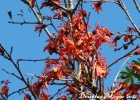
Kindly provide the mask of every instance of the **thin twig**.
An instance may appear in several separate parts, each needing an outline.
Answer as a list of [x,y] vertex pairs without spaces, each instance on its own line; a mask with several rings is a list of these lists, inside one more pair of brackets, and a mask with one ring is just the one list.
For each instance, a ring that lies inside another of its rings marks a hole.
[[67,85],[63,87],[64,88],[58,89],[58,91],[48,100],[52,100],[55,96],[56,95],[63,89],[66,87],[67,87]]
[[130,15],[129,14],[129,13],[126,7],[122,1],[123,0],[119,0],[118,2],[119,4],[118,5],[122,8],[126,15],[127,15],[128,19],[134,27],[140,36],[140,31],[133,21]]
[[25,88],[20,89],[9,94],[8,97],[9,97],[14,94],[17,93],[18,93],[23,89],[27,89],[27,87],[23,87]]
[[138,46],[135,47],[137,48],[135,48],[123,56],[119,58],[109,65],[108,68],[110,67],[122,59],[130,55],[131,55],[132,52],[139,48],[140,48],[139,44]]
[[56,82],[58,83],[54,82],[52,82],[47,85],[66,85],[66,83],[61,83],[63,82],[60,83]]
[[36,6],[42,18],[42,14],[38,5],[38,4],[37,0],[36,1]]
[[67,13],[68,11],[69,10],[65,7],[52,0],[49,1],[53,3],[51,4],[53,4],[58,7],[66,11]]
[[35,100],[38,100],[38,98],[30,86],[26,81],[21,71],[14,61],[13,60],[11,56],[4,48],[0,43],[0,45],[1,47],[9,58],[9,60],[14,66],[18,72],[21,77],[21,78],[24,83],[29,89],[30,90],[32,95],[34,96]]
[[56,59],[50,58],[52,59],[48,58],[43,58],[45,59],[18,59],[18,62],[23,61],[31,61],[35,62],[40,61],[53,60],[59,60],[61,59]]
[[[33,74],[25,74],[26,76],[30,76],[39,78],[40,76]],[[73,79],[57,79],[55,80],[65,81],[73,81]],[[48,78],[46,79],[54,80],[56,79],[52,78]],[[46,76],[42,76],[40,77],[44,77]]]
[[136,36],[134,37],[140,38],[140,36],[134,35],[135,34],[130,34],[119,32],[109,32],[113,35],[114,34],[118,34],[131,36]]
[[52,21],[52,18],[48,16],[47,15],[47,19],[52,23],[49,25],[53,25],[51,26],[56,30],[54,31],[58,32],[57,28],[55,27]]
[[[40,18],[37,13],[35,9],[33,7],[32,10],[37,19],[38,19],[39,23],[42,23],[43,19]],[[52,35],[47,28],[44,28],[45,31],[49,37],[52,37]]]
[[2,98],[2,99],[7,100],[3,95],[3,94],[0,93],[0,94]]
[[14,76],[20,80],[22,81],[22,79],[18,76],[13,73],[11,73],[5,70],[5,69],[1,69],[4,71],[8,74],[10,74]]
[[[84,0],[84,3],[91,2],[99,2],[101,0]],[[107,2],[116,3],[114,0],[105,0],[102,2]]]
[[119,50],[125,47],[125,46],[128,47],[131,43],[137,39],[137,37],[133,39],[129,42],[125,44],[119,48],[115,49],[115,51]]
[[64,0],[64,4],[67,9],[67,2],[68,1]]
[[47,60],[47,58],[45,59],[19,59],[19,61],[31,61],[35,62],[39,61],[43,61]]
[[68,0],[70,10],[71,8],[71,11],[74,7],[73,6],[73,0]]
[[12,55],[13,47],[11,47],[10,54],[11,57]]
[[8,23],[17,24],[23,25],[24,24],[39,24],[39,22],[25,22],[27,21],[21,22],[13,22],[9,21]]
[[77,9],[77,8],[80,4],[81,0],[78,0],[78,1],[74,9],[74,13]]
[[133,0],[134,3],[138,11],[140,12],[140,8],[136,0]]

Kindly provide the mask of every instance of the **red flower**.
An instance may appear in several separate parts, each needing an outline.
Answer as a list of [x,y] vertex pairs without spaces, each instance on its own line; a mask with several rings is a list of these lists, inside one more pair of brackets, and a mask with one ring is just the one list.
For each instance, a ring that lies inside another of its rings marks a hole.
[[103,2],[103,0],[101,0],[98,2],[93,4],[92,7],[95,8],[95,9],[99,15],[99,11],[102,10],[102,6],[101,6]]
[[49,95],[44,92],[42,92],[41,96],[41,100],[49,100],[50,95]]
[[96,24],[96,29],[100,29],[101,25],[98,21]]
[[24,100],[31,100],[31,96],[28,94],[26,94],[24,98]]
[[106,67],[104,66],[100,66],[98,63],[95,67],[94,65],[95,68],[96,66],[95,71],[93,74],[93,78],[95,79],[97,77],[101,78],[105,77],[108,73],[108,71]]
[[126,32],[131,33],[134,31],[135,31],[135,29],[130,27],[127,27],[128,31],[127,29]]
[[1,90],[1,94],[3,95],[7,93],[8,93],[9,87],[7,86],[3,86]]
[[62,96],[56,99],[57,100],[68,100],[68,99],[65,95],[63,96]]
[[40,8],[41,9],[46,6],[47,7],[48,6],[52,6],[54,5],[50,2],[43,2]]
[[4,54],[4,50],[0,47],[0,53],[3,54]]
[[58,13],[56,13],[53,17],[53,19],[57,17],[59,20],[63,17],[63,14],[60,8],[58,11]]
[[124,37],[124,42],[127,42],[128,40],[129,39],[132,45],[134,45],[133,40],[133,39],[132,35],[127,35],[127,33]]
[[37,0],[32,0],[31,5],[31,7],[32,9],[35,5],[35,1]]
[[120,38],[120,36],[117,36],[113,39],[112,44],[114,43],[114,50],[118,49],[117,48],[117,42]]
[[52,54],[53,53],[57,53],[57,49],[56,46],[57,48],[56,42],[57,42],[55,38],[51,38],[47,41],[49,42],[47,46],[45,46],[44,50],[43,51],[49,50],[48,51],[51,56]]
[[140,50],[136,50],[134,54],[136,55],[140,55]]
[[41,30],[47,26],[43,24],[38,24],[38,25],[34,30],[34,31],[38,31],[39,29],[39,35],[40,37],[40,33],[43,31]]
[[135,64],[131,64],[130,67],[135,70],[136,70],[136,72],[140,73],[140,66],[139,66]]

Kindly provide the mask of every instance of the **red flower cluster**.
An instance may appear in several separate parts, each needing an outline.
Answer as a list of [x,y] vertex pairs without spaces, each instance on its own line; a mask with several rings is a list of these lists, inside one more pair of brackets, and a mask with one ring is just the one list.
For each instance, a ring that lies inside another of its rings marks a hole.
[[[68,59],[68,61],[72,59],[75,60],[84,58],[85,59],[89,59],[90,65],[93,70],[95,66],[95,73],[93,74],[93,78],[98,77],[102,78],[106,76],[108,73],[107,68],[105,64],[106,62],[104,58],[100,57],[96,60],[98,61],[96,62],[91,61],[93,60],[92,56],[89,55],[94,54],[99,54],[99,52],[97,52],[98,48],[102,46],[102,43],[107,43],[111,41],[110,36],[110,31],[105,27],[102,28],[99,23],[96,24],[96,28],[92,33],[90,32],[86,32],[86,30],[90,27],[87,27],[84,23],[83,17],[87,15],[85,11],[83,10],[79,10],[79,12],[73,16],[73,18],[72,22],[66,22],[66,24],[65,25],[60,27],[61,28],[58,32],[57,36],[55,38],[51,38],[47,41],[48,43],[48,44],[44,49],[44,51],[48,50],[50,54],[57,53],[59,53],[60,57],[59,59],[61,60]],[[57,73],[60,75],[56,77],[56,76],[54,77],[52,73],[51,75],[51,72],[47,73],[51,78],[58,78],[58,80],[60,76],[61,79],[62,77],[59,70],[61,69],[61,66],[65,66],[66,62],[60,65],[59,61],[57,61],[57,65],[55,62],[55,69],[57,69]],[[46,63],[46,69],[49,69],[50,63]],[[83,67],[81,70],[85,70]],[[69,27],[72,26],[72,29]],[[96,63],[96,66],[93,64]],[[67,68],[65,67],[64,67],[65,69]]]
[[[113,93],[112,97],[115,96],[120,96],[127,97],[131,96],[136,95],[139,100],[140,100],[140,97],[138,91],[140,90],[140,86],[133,84],[135,85],[130,85],[129,83],[125,84],[123,82],[119,82],[119,84],[117,88],[116,88],[114,93]],[[122,90],[125,89],[125,91],[121,93],[120,91]],[[122,100],[121,98],[120,98],[118,99],[117,100]],[[110,99],[113,100],[115,100],[117,99]]]
[[102,6],[101,6],[104,0],[102,0],[98,1],[98,2],[93,4],[92,7],[95,8],[96,11],[99,15],[99,11],[102,10]]

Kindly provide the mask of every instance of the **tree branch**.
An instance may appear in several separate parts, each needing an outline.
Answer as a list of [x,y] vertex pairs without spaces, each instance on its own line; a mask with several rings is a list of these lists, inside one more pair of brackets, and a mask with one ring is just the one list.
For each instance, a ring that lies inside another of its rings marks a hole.
[[18,93],[23,89],[27,89],[27,87],[23,87],[25,88],[20,89],[9,94],[8,97],[9,97],[14,94],[17,93]]
[[118,3],[118,5],[122,8],[126,15],[127,15],[128,19],[137,31],[140,36],[140,31],[133,21],[129,14],[129,13],[126,7],[122,1],[123,0],[118,0],[119,5]]
[[140,8],[136,0],[133,0],[134,3],[138,11],[140,12]]
[[9,60],[14,66],[18,72],[21,77],[21,78],[24,83],[29,89],[30,90],[32,95],[34,96],[35,100],[38,100],[38,98],[30,86],[26,81],[24,78],[24,75],[23,77],[22,73],[19,68],[13,60],[11,56],[4,48],[0,43],[0,45],[1,47],[9,58]]
[[59,91],[55,93],[49,100],[52,100],[55,96],[56,95],[62,90],[66,87],[67,87],[67,85],[62,88],[57,90]]
[[67,12],[68,12],[68,9],[65,7],[52,0],[49,1],[53,3],[51,4],[53,4],[58,7],[62,9]]
[[[42,14],[41,16],[40,14],[41,18],[39,17],[35,9],[31,7],[31,5],[30,0],[29,1],[27,0],[20,0],[22,1],[29,6],[37,19],[39,23],[44,23],[43,21]],[[52,37],[52,35],[47,28],[44,28],[44,30],[49,37]]]
[[110,67],[122,59],[130,55],[131,55],[132,52],[139,48],[140,48],[139,44],[138,46],[137,44],[136,48],[135,48],[123,56],[119,58],[109,65],[108,68]]
[[27,21],[21,22],[13,22],[9,21],[8,23],[17,24],[23,25],[24,24],[41,24],[38,22],[25,22]]
[[8,74],[10,74],[14,76],[20,80],[22,81],[22,79],[13,73],[11,73],[9,72],[4,69],[1,69],[4,71]]

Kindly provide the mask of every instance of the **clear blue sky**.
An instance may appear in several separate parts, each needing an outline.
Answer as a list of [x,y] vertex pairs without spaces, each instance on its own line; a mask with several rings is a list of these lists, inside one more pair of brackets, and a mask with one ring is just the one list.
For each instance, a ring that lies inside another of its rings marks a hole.
[[[12,56],[14,60],[15,61],[20,58],[31,59],[39,59],[49,57],[53,57],[53,58],[57,55],[49,56],[49,55],[48,52],[43,52],[44,47],[46,46],[46,42],[45,41],[49,38],[43,30],[40,37],[39,38],[38,32],[34,32],[35,25],[25,25],[9,24],[8,21],[10,21],[9,17],[7,13],[8,11],[12,11],[13,19],[16,22],[21,22],[24,20],[19,16],[16,15],[19,14],[21,9],[24,11],[24,16],[26,21],[32,22],[37,21],[32,12],[29,12],[29,11],[28,7],[19,0],[1,0],[0,3],[1,4],[0,9],[0,43],[4,46],[7,51],[10,51],[11,46],[13,46],[13,52]],[[94,9],[91,8],[92,3],[86,3],[84,7],[87,11],[87,12],[91,12],[90,23],[93,27],[92,29],[94,29],[95,25],[96,22],[100,22],[102,26],[108,27],[110,31],[117,32],[124,32],[127,30],[127,26],[132,27],[133,27],[130,22],[126,19],[126,15],[125,14],[118,5],[111,3],[107,3],[103,4],[103,11],[100,12],[100,14],[97,14]],[[12,82],[9,86],[10,88],[9,93],[10,93],[19,89],[20,88],[24,87],[24,84],[13,76],[10,75],[1,70],[3,68],[9,72],[13,72],[18,75],[18,73],[10,62],[0,57],[0,80],[4,80],[9,79],[11,83]],[[129,46],[129,49],[124,51],[124,50],[119,51],[115,53],[114,54],[114,50],[113,46],[111,49],[109,45],[103,45],[102,50],[101,48],[102,54],[105,58],[106,57],[109,64],[115,60],[125,54],[136,46],[140,41],[137,41],[135,45],[133,46]],[[26,73],[40,75],[43,70],[45,63],[43,62],[23,62],[19,64],[23,74]],[[139,18],[140,18],[139,12],[136,9],[132,0],[123,0],[128,8],[129,11],[131,16],[138,27],[140,26]],[[125,58],[118,63],[111,67],[111,70],[109,75],[105,81],[105,88],[110,87],[119,68],[126,58]],[[17,98],[22,99],[24,95],[19,96],[17,93],[9,98],[9,100],[16,100]],[[54,88],[49,87],[49,91],[47,91],[47,94],[53,95],[57,89],[56,87]],[[45,14],[50,14],[50,11],[44,9],[41,11]],[[122,46],[123,42],[124,41],[119,41],[118,46],[118,47]],[[50,31],[54,31],[53,29],[49,27]],[[57,22],[55,23],[59,26]],[[140,0],[139,2],[139,6],[140,4]],[[1,89],[2,85],[0,85]]]

